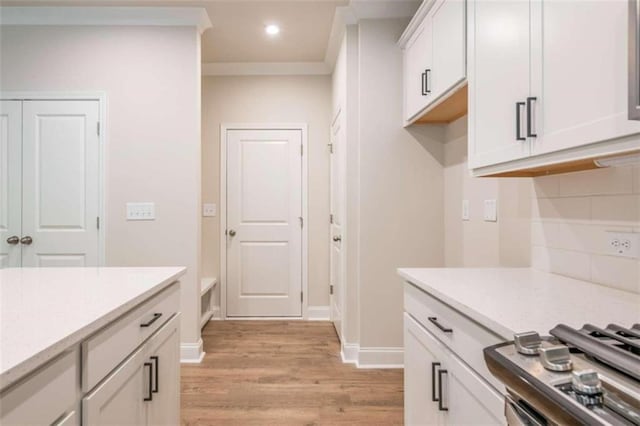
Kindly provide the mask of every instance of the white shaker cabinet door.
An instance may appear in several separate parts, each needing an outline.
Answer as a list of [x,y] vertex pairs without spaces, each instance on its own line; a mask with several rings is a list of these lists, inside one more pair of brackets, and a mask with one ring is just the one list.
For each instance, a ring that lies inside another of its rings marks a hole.
[[530,145],[525,133],[525,103],[530,94],[529,74],[530,44],[530,1],[497,0],[495,1],[468,1],[468,38],[469,44],[468,67],[469,97],[469,167],[475,168],[527,157],[530,153]]
[[435,11],[431,14],[431,22],[433,37],[433,70],[432,74],[433,92],[432,98],[437,98],[463,80],[466,76],[466,2],[462,0],[441,0],[434,7]]
[[148,360],[153,364],[152,401],[148,406],[148,424],[154,426],[167,425],[167,426],[180,424],[180,371],[179,338],[179,314],[162,328],[149,344]]
[[535,135],[533,153],[537,155],[640,133],[640,122],[628,120],[627,89],[627,48],[628,2],[620,0],[596,0],[584,2],[556,1],[537,1],[531,3],[532,7],[532,94],[536,99],[532,104],[531,130]]
[[408,121],[423,109],[433,99],[432,74],[432,28],[428,16],[423,23],[413,35],[405,47],[404,60],[405,119]]
[[151,403],[151,393],[152,363],[146,359],[144,346],[132,355],[92,392],[82,400],[82,408],[83,424],[95,426],[104,425],[147,425],[147,404]]
[[411,426],[443,424],[443,412],[438,409],[438,392],[437,383],[438,369],[442,366],[439,354],[425,342],[425,332],[421,327],[412,317],[404,313],[404,342],[405,346],[404,357],[404,407],[405,425]]

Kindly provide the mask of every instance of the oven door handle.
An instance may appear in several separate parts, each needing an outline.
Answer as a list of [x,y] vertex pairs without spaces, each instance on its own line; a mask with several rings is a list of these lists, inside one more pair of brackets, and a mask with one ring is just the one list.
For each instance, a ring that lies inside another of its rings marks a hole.
[[505,396],[505,417],[509,426],[544,426],[541,422],[520,405],[510,396]]

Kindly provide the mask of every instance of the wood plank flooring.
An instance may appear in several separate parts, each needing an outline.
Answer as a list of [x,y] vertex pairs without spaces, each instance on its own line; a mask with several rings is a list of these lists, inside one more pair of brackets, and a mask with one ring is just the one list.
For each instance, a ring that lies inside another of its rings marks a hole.
[[183,425],[388,425],[399,425],[403,423],[403,372],[397,369],[376,370],[358,369],[350,364],[342,364],[339,353],[339,343],[332,324],[328,322],[285,321],[212,321],[203,330],[205,357],[201,364],[183,365],[181,369],[181,413]]

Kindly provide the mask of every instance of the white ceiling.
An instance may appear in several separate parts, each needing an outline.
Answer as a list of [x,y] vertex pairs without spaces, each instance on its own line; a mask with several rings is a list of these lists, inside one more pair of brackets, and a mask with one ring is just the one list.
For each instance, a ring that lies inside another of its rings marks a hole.
[[[213,27],[202,34],[202,63],[221,62],[324,62],[336,7],[348,5],[349,0],[216,0],[200,1],[178,0],[169,1],[157,0],[61,0],[1,0],[2,6],[178,6],[183,7],[194,6],[206,8]],[[282,33],[275,37],[268,37],[264,31],[264,26],[271,23],[279,24]]]

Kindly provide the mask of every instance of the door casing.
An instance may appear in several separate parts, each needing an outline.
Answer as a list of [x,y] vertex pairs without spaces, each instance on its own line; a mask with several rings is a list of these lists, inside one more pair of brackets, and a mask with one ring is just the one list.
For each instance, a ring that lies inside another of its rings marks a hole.
[[[232,130],[301,130],[303,151],[302,160],[302,216],[303,220],[302,237],[302,290],[303,294],[302,309],[302,316],[298,318],[294,317],[281,317],[287,320],[308,319],[308,195],[308,125],[304,123],[223,123],[220,127],[220,206],[219,210],[220,214],[220,302],[221,318],[227,319],[227,305],[226,301],[227,287],[227,250],[225,233],[227,228],[227,131]],[[233,317],[234,320],[270,320],[279,319],[278,317]]]
[[0,100],[11,101],[27,101],[50,100],[64,101],[67,100],[84,100],[97,101],[99,106],[99,111],[100,133],[98,136],[99,140],[99,192],[98,196],[99,204],[98,208],[100,220],[100,226],[98,230],[98,266],[105,266],[106,262],[105,240],[106,232],[106,221],[105,198],[106,187],[105,172],[105,158],[107,135],[106,117],[107,101],[107,97],[106,92],[95,91],[87,92],[83,92],[17,91],[0,91]]

